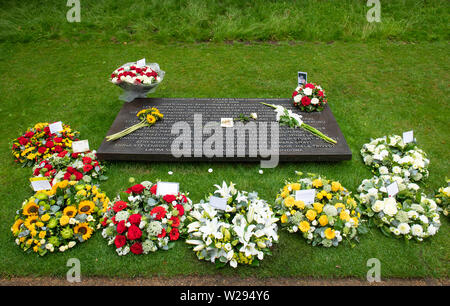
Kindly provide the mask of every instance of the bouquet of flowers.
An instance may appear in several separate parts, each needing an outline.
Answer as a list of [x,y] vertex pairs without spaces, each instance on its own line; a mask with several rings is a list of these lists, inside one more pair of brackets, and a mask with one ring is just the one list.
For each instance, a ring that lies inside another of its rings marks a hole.
[[38,123],[32,128],[28,128],[26,132],[12,142],[12,152],[16,163],[20,163],[24,166],[32,166],[49,157],[53,154],[71,150],[72,141],[76,141],[79,134],[77,131],[73,131],[69,125],[63,125],[63,131],[56,133],[50,133],[49,124],[47,123]]
[[321,87],[321,86],[314,83],[307,83],[296,88],[292,95],[293,101],[294,106],[298,107],[302,111],[309,112],[318,111],[322,111],[327,103],[325,92]]
[[[274,205],[274,210],[280,218],[282,227],[286,228],[288,232],[292,233],[299,232],[310,243],[314,246],[321,245],[325,247],[337,247],[343,239],[359,241],[358,234],[367,232],[367,230],[361,219],[361,211],[351,193],[337,181],[330,180],[322,176],[314,174],[307,174],[309,175],[292,182],[288,181],[277,196]],[[310,190],[315,189],[314,203],[310,204],[306,204],[301,200],[296,200],[296,191],[301,190]]]
[[450,198],[450,186],[446,186],[448,187],[443,187],[439,188],[438,193],[436,196],[436,201],[442,209],[445,216],[447,216],[449,215],[450,205],[449,196]]
[[256,192],[237,191],[234,184],[227,185],[224,181],[222,186],[216,185],[217,189],[212,195],[223,198],[227,198],[226,210],[220,210],[203,201],[195,205],[189,216],[194,220],[188,226],[189,235],[186,243],[193,245],[193,249],[199,259],[210,261],[221,267],[229,263],[231,267],[236,268],[238,264],[258,265],[260,260],[263,260],[265,254],[271,255],[270,248],[274,242],[278,242],[276,219],[269,205],[266,201],[259,198]]
[[136,62],[131,63],[127,63],[116,69],[111,75],[110,79],[112,83],[117,85],[124,89],[124,94],[120,96],[120,99],[129,102],[138,97],[145,98],[147,94],[155,91],[157,86],[162,82],[165,72],[161,70],[158,64],[154,63],[151,64],[138,66]]
[[[427,196],[422,192],[417,184],[411,183],[408,179],[390,174],[363,180],[358,189],[360,201],[365,208],[365,212],[373,223],[380,228],[383,233],[388,236],[392,234],[398,238],[404,237],[405,240],[414,239],[421,242],[423,239],[436,234],[440,226],[440,220],[436,202]],[[387,191],[386,187],[395,181],[397,183],[399,191],[395,197],[389,197]]]
[[99,221],[109,203],[108,197],[95,186],[81,184],[64,180],[64,181],[54,184],[51,190],[45,191],[39,191],[32,197],[24,201],[20,210],[18,210],[15,217],[15,221],[11,228],[16,244],[20,246],[24,251],[31,250],[42,256],[49,252],[59,251],[63,252],[72,247],[89,239],[94,231],[100,227]]
[[118,255],[127,255],[130,251],[134,254],[146,254],[157,251],[159,249],[167,250],[173,246],[173,242],[178,240],[186,232],[185,223],[187,213],[192,209],[192,203],[186,194],[156,196],[157,184],[145,181],[129,188],[116,197],[106,212],[102,221],[104,228],[101,235],[108,240],[108,245],[114,244]]
[[152,108],[144,109],[138,112],[136,116],[142,121],[124,130],[114,134],[106,136],[106,140],[109,141],[118,139],[127,135],[133,132],[138,129],[142,128],[146,126],[150,127],[151,126],[164,117],[157,108],[153,107]]
[[333,144],[337,144],[336,140],[329,137],[313,127],[304,123],[301,115],[296,114],[282,106],[281,105],[267,104],[263,102],[259,102],[262,104],[271,107],[275,110],[276,114],[276,120],[281,124],[279,125],[284,125],[288,126],[292,128],[298,128],[296,127],[302,128],[308,131],[327,142]]
[[397,135],[392,135],[374,139],[364,145],[360,151],[365,164],[372,168],[372,172],[376,175],[384,175],[391,174],[400,175],[418,182],[429,175],[428,169],[429,163],[426,153],[422,150],[413,142],[406,144],[403,141],[402,137]]
[[33,177],[47,177],[51,184],[52,185],[63,180],[76,181],[81,181],[85,183],[99,184],[99,182],[108,179],[104,174],[106,168],[98,161],[95,150],[91,152],[73,153],[65,151],[52,155],[38,164],[33,169]]

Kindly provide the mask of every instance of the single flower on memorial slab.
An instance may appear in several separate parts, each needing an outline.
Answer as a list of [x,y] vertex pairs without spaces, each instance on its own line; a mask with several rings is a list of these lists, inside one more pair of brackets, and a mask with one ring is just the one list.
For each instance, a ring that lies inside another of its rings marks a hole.
[[281,125],[285,125],[294,128],[300,127],[310,132],[316,136],[332,144],[336,144],[337,141],[329,137],[313,127],[304,123],[301,115],[296,114],[291,111],[280,105],[268,104],[263,102],[259,102],[262,104],[274,108],[276,115],[276,119]]

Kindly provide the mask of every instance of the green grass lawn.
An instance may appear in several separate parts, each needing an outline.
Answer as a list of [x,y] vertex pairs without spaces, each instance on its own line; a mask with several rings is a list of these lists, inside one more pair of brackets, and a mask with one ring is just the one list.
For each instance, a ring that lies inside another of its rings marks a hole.
[[180,181],[182,190],[189,192],[195,203],[213,190],[213,185],[223,180],[232,181],[241,189],[258,191],[262,198],[272,202],[285,179],[295,176],[294,171],[315,172],[340,181],[353,192],[363,179],[372,177],[370,171],[364,166],[359,154],[360,147],[371,138],[413,129],[420,146],[431,157],[430,176],[425,186],[429,192],[445,184],[445,178],[450,177],[449,154],[449,47],[447,41],[428,43],[374,42],[368,43],[354,42],[278,44],[262,43],[247,44],[203,43],[184,44],[176,43],[159,44],[148,42],[121,44],[104,41],[66,41],[56,40],[31,43],[0,43],[0,112],[2,116],[0,146],[0,193],[2,197],[0,220],[0,276],[43,275],[64,276],[67,271],[66,261],[74,257],[80,259],[82,275],[122,276],[179,275],[195,275],[214,274],[265,277],[288,276],[365,277],[367,259],[375,257],[381,260],[382,277],[449,277],[449,221],[443,217],[439,234],[421,243],[409,243],[384,236],[375,228],[361,238],[361,243],[354,248],[344,245],[330,249],[309,246],[300,236],[282,232],[271,257],[264,258],[260,267],[247,267],[216,269],[213,264],[199,261],[189,247],[179,240],[173,250],[142,256],[117,257],[113,247],[108,247],[98,231],[91,240],[61,254],[50,254],[42,258],[32,254],[26,254],[15,245],[10,230],[15,213],[24,199],[32,195],[28,180],[32,170],[14,164],[9,142],[28,127],[40,122],[61,120],[81,132],[81,139],[89,139],[91,148],[97,149],[122,105],[118,99],[121,89],[108,82],[109,74],[121,64],[144,57],[149,61],[158,62],[167,75],[153,97],[205,97],[288,98],[296,86],[298,70],[307,71],[309,80],[321,84],[327,91],[330,106],[353,153],[353,160],[337,163],[286,163],[258,174],[259,164],[155,163],[113,162],[107,164],[109,180],[101,185],[110,198],[128,186],[128,179]]

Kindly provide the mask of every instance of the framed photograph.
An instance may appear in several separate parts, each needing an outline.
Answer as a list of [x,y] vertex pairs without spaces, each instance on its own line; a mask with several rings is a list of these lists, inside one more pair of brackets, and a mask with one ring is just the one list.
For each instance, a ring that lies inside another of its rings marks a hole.
[[298,86],[303,85],[307,83],[307,72],[300,72],[299,70],[298,75]]

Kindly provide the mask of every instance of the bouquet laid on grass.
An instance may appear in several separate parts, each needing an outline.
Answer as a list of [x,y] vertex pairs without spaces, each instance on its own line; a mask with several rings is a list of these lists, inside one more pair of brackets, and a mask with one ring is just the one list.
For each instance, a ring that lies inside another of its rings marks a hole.
[[439,188],[438,192],[436,196],[436,201],[438,204],[442,209],[444,215],[447,216],[449,215],[450,207],[450,203],[449,199],[450,195],[450,186],[446,186],[448,187],[443,187]]
[[109,203],[108,197],[95,186],[78,184],[74,181],[70,182],[64,179],[64,181],[54,184],[51,190],[38,192],[32,197],[24,201],[21,209],[17,211],[14,224],[11,228],[16,243],[25,251],[31,250],[42,256],[49,252],[53,252],[58,251],[63,252],[72,247],[89,239],[95,230],[100,227],[99,221]]
[[364,145],[360,151],[364,161],[364,163],[370,167],[375,175],[383,175],[390,174],[399,175],[415,181],[419,181],[428,177],[429,173],[428,171],[429,161],[425,152],[423,151],[413,142],[406,144],[403,141],[402,137],[397,135],[391,135],[374,139]]
[[[416,183],[412,183],[407,179],[399,176],[391,175],[385,175],[378,177],[376,176],[370,179],[364,179],[358,189],[360,202],[365,208],[365,212],[373,223],[386,235],[408,240],[413,239],[421,241],[425,238],[435,235],[440,227],[440,220],[436,202],[424,194]],[[396,181],[399,191],[394,197],[389,197],[387,191],[387,186]]]
[[97,160],[96,151],[77,153],[69,153],[67,150],[56,154],[54,154],[33,167],[33,177],[46,177],[52,185],[63,180],[76,181],[82,181],[83,183],[98,184],[102,181],[104,181],[108,178],[104,175],[105,171],[105,167]]
[[110,79],[112,83],[117,85],[124,89],[124,94],[119,98],[128,102],[129,102],[138,97],[145,98],[147,94],[155,91],[157,86],[162,82],[165,72],[161,70],[158,64],[154,63],[151,64],[139,65],[135,63],[127,63],[116,69],[111,75]]
[[[299,233],[310,243],[314,246],[337,247],[344,239],[350,242],[353,240],[359,241],[358,234],[368,232],[361,219],[361,211],[357,203],[349,191],[345,188],[337,181],[330,180],[322,176],[314,174],[308,174],[308,176],[299,179],[295,181],[288,181],[277,196],[273,209],[280,218],[282,227],[291,233]],[[314,202],[310,205],[301,200],[296,200],[296,191],[315,189]]]
[[63,131],[56,133],[50,133],[49,124],[47,123],[37,123],[34,127],[30,128],[18,138],[13,141],[12,146],[12,152],[16,163],[20,163],[24,166],[32,166],[49,157],[55,153],[60,153],[64,151],[71,151],[72,141],[78,140],[79,133],[77,131],[73,131],[69,125],[63,125]]
[[321,87],[321,86],[314,83],[307,83],[296,88],[292,95],[293,101],[294,106],[298,107],[302,111],[309,112],[318,111],[322,111],[327,103],[325,92]]
[[336,140],[332,139],[313,127],[306,124],[301,120],[302,116],[294,113],[291,111],[280,105],[267,104],[260,101],[261,104],[274,108],[276,113],[276,120],[281,124],[279,125],[284,125],[288,126],[292,128],[298,128],[296,127],[302,128],[308,131],[327,142],[333,144],[337,144]]
[[216,185],[217,189],[213,195],[218,197],[227,199],[226,209],[222,210],[211,206],[209,202],[202,201],[194,206],[189,216],[194,220],[188,226],[188,236],[186,243],[193,245],[193,249],[199,259],[214,262],[218,268],[224,266],[228,263],[231,267],[236,268],[238,264],[259,265],[259,261],[263,259],[265,254],[271,255],[270,249],[273,243],[278,242],[276,219],[269,205],[266,201],[259,198],[256,192],[249,193],[245,191],[238,191],[232,183],[228,186],[224,181],[222,186]]
[[136,116],[141,120],[139,123],[132,126],[124,130],[114,134],[106,136],[107,141],[116,140],[129,134],[139,129],[147,126],[149,127],[156,123],[159,120],[163,118],[163,114],[161,114],[157,108],[153,107],[152,108],[144,109],[138,112]]
[[114,244],[118,255],[126,255],[130,253],[138,254],[146,254],[157,251],[158,249],[167,250],[172,247],[174,242],[184,235],[186,231],[185,225],[186,215],[192,208],[191,201],[186,194],[156,196],[157,184],[146,181],[128,188],[125,192],[121,192],[110,205],[104,216],[102,223],[104,227],[102,236],[108,240],[108,245]]

